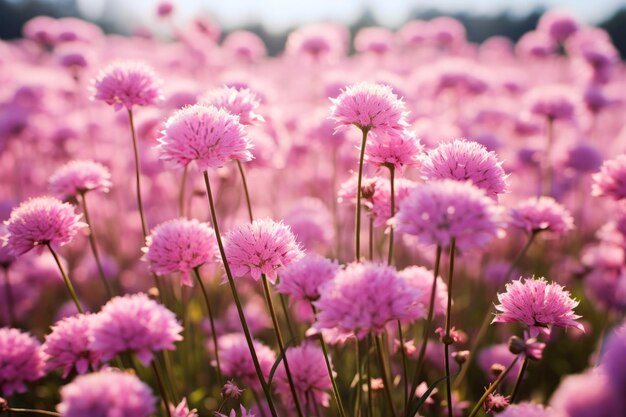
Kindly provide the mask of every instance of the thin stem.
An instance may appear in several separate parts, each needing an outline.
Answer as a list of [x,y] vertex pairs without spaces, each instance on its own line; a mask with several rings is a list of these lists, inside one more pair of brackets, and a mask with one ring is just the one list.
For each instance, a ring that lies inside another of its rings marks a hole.
[[277,413],[267,384],[263,375],[253,343],[251,335],[244,315],[242,306],[225,253],[218,223],[209,179],[207,170],[203,172],[210,209],[213,226],[216,235],[218,246],[225,271],[237,309],[244,333],[252,358],[256,373],[265,395],[270,410],[273,417],[277,417]]
[[4,282],[6,303],[8,311],[8,323],[10,327],[13,327],[17,322],[15,314],[14,299],[9,274],[9,269],[4,267]]
[[219,385],[223,383],[219,354],[217,333],[216,333],[214,317],[210,303],[207,290],[204,284],[201,276],[199,272],[198,267],[192,269],[196,279],[199,284],[206,305],[209,318],[215,355],[216,361],[216,368],[218,380]]
[[[389,165],[390,179],[390,218],[393,218],[395,215],[395,168],[393,165]],[[394,227],[390,225],[389,234],[389,243],[387,263],[389,265],[391,265],[393,260],[394,233]]]
[[548,196],[552,194],[553,171],[552,169],[551,158],[552,148],[554,140],[554,121],[550,116],[547,120],[547,141],[545,153],[544,168],[544,174],[542,194]]
[[236,159],[236,163],[238,167],[242,181],[245,195],[248,213],[249,219],[251,223],[254,219],[253,215],[250,197],[247,184],[246,178],[243,167],[241,161],[237,160]]
[[366,350],[367,372],[366,378],[367,380],[367,391],[368,413],[368,417],[373,417],[374,411],[373,402],[372,379],[371,361],[372,339],[371,335],[368,335],[367,339]]
[[88,208],[86,196],[85,192],[80,193],[84,216],[89,229],[88,239],[90,244],[91,250],[94,257],[100,278],[104,287],[109,298],[113,297],[113,292],[107,279],[106,275],[104,271],[95,239],[93,223],[91,221]]
[[264,293],[269,310],[272,319],[275,335],[279,346],[280,352],[283,358],[283,363],[293,399],[295,407],[299,417],[303,417],[304,416],[302,412],[298,394],[296,390],[295,386],[289,365],[284,342],[280,328],[277,315],[274,306],[267,278],[265,274],[262,274],[262,281]]
[[291,339],[296,340],[297,340],[297,336],[295,330],[294,330],[292,322],[289,315],[289,310],[287,304],[286,298],[283,294],[279,294],[279,298],[281,303],[282,308],[285,319],[289,333]]
[[185,217],[185,199],[187,183],[188,173],[188,165],[185,165],[182,175],[180,188],[179,193],[178,204],[179,214],[181,217]]
[[362,402],[362,386],[363,376],[361,370],[361,361],[360,344],[358,340],[359,339],[355,339],[355,355],[356,371],[357,381],[356,398],[356,402],[354,410],[354,417],[359,417],[361,412]]
[[61,414],[55,412],[44,410],[35,409],[13,408],[8,408],[7,411],[9,412],[24,413],[28,413],[44,415],[48,416],[61,417]]
[[134,154],[135,170],[136,182],[136,194],[139,213],[140,215],[142,231],[144,240],[148,234],[148,230],[144,212],[142,199],[141,195],[141,191],[140,172],[141,172],[140,163],[136,133],[134,123],[134,119],[132,109],[128,108],[128,114],[129,120],[132,137],[133,148]]
[[494,392],[497,387],[504,379],[508,374],[517,362],[520,356],[516,356],[506,369],[500,374],[494,382],[490,384],[490,385],[483,395],[476,404],[470,413],[469,417],[474,417],[481,408],[484,402],[489,395]]
[[448,417],[453,417],[452,393],[449,354],[449,347],[451,343],[450,337],[451,323],[452,292],[453,288],[454,261],[455,255],[456,243],[455,238],[452,238],[450,244],[449,260],[448,283],[448,294],[446,314],[446,323],[444,343],[444,358],[447,393],[447,397]]
[[374,259],[374,220],[373,216],[370,216],[368,224],[369,241],[368,244],[368,257],[372,262]]
[[383,353],[383,348],[382,337],[379,335],[373,336],[376,342],[376,348],[378,356],[382,378],[383,378],[383,384],[390,412],[392,417],[396,416],[391,389],[391,379],[389,374],[388,363],[385,359]]
[[357,192],[356,215],[355,238],[355,258],[356,262],[360,262],[360,237],[361,215],[361,203],[362,189],[361,191],[363,171],[364,156],[366,145],[367,135],[370,128],[361,128],[362,132],[362,140],[360,153],[359,166],[358,176],[357,183]]
[[[344,410],[335,376],[332,370],[332,366],[330,362],[327,346],[322,334],[320,334],[319,338],[323,353],[328,373],[331,381],[333,392],[337,405],[339,412],[340,417],[346,417],[345,410]],[[317,314],[317,310],[315,306],[311,303],[312,310],[315,317]],[[359,366],[358,351],[357,347],[357,366]],[[360,390],[361,385],[360,380],[358,384]],[[359,373],[360,375],[360,368]]]
[[69,292],[71,297],[75,304],[79,313],[85,313],[79,301],[73,286],[68,276],[64,270],[58,256],[49,243],[46,244],[52,255],[61,273],[62,277]]
[[163,383],[160,373],[156,364],[154,360],[151,363],[157,382],[158,386],[163,402],[166,413],[168,417],[172,417],[166,392]]
[[404,344],[404,340],[402,326],[400,320],[397,321],[398,331],[398,335],[400,344],[400,348],[402,361],[403,373],[404,395],[404,408],[406,409],[408,405],[408,392],[409,388],[408,383],[408,367],[406,354]]
[[525,356],[518,374],[516,380],[511,396],[510,402],[512,405],[515,401],[518,395],[522,380],[525,372],[528,365],[529,360],[528,356]]
[[331,205],[333,217],[333,223],[335,231],[335,241],[336,245],[335,252],[335,259],[341,259],[341,224],[340,224],[338,208],[336,193],[337,191],[337,168],[338,162],[337,153],[337,147],[333,145],[332,156],[332,161],[331,190]]

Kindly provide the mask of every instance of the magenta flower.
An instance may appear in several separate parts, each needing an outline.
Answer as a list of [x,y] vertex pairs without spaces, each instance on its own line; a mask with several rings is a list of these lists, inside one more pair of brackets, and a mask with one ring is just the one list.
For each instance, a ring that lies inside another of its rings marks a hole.
[[322,285],[334,278],[339,268],[339,264],[320,255],[312,253],[307,255],[301,259],[292,263],[281,271],[280,282],[278,286],[278,292],[288,295],[296,300],[309,301],[317,300],[320,296],[319,292]]
[[148,366],[152,360],[154,352],[162,350],[175,350],[174,343],[182,340],[182,328],[178,322],[174,313],[150,298],[144,293],[112,298],[93,319],[92,328],[92,340],[90,349],[102,355],[102,360],[107,361],[112,359],[120,353],[129,351],[136,354],[139,359],[144,365]]
[[330,281],[321,288],[319,300],[312,303],[319,309],[313,328],[319,331],[327,329],[333,329],[346,336],[354,334],[357,338],[362,339],[371,333],[379,333],[383,331],[387,322],[395,320],[413,320],[424,316],[424,310],[417,305],[421,295],[404,281],[393,268],[379,264],[369,263],[353,263],[338,272],[334,280]]
[[239,399],[241,396],[244,390],[239,388],[234,382],[233,380],[228,380],[224,385],[221,390],[221,393],[222,397],[232,399]]
[[[240,404],[240,417],[255,417],[256,415],[251,413],[251,412],[246,410],[244,406]],[[237,412],[235,409],[231,409],[230,413],[227,415],[220,413],[216,413],[215,416],[222,417],[237,417]]]
[[259,280],[264,273],[270,282],[274,283],[279,270],[304,256],[290,228],[281,222],[276,222],[270,219],[259,219],[250,224],[245,224],[237,227],[228,233],[224,238],[224,248],[227,260],[234,275],[240,277],[250,274],[254,280]]
[[92,369],[97,370],[100,361],[100,357],[99,353],[93,351],[90,347],[90,340],[93,315],[80,314],[62,319],[53,326],[50,334],[46,335],[45,342],[42,349],[47,356],[46,370],[50,371],[59,368],[63,368],[63,378],[66,378],[74,368],[78,374],[84,374],[88,372],[90,365]]
[[615,200],[620,200],[626,198],[626,155],[619,155],[614,159],[605,161],[601,167],[600,171],[592,176],[594,182],[592,186],[592,195],[597,196],[607,196],[612,198]]
[[95,190],[99,190],[103,192],[108,192],[111,186],[111,176],[109,171],[103,164],[88,160],[73,160],[59,168],[52,176],[49,181],[49,189],[59,198],[64,199]]
[[545,118],[549,120],[562,120],[566,121],[575,119],[577,111],[582,103],[582,97],[574,90],[571,87],[562,85],[542,85],[534,88],[528,91],[524,97],[524,102],[525,106],[531,113]]
[[[430,298],[432,289],[434,274],[432,271],[420,266],[410,266],[398,272],[399,276],[405,280],[410,287],[415,289],[419,293],[418,304],[424,311],[428,311],[430,304]],[[444,314],[447,306],[447,286],[441,277],[437,277],[437,281],[435,299],[434,310],[435,314]]]
[[391,130],[379,132],[374,131],[370,137],[365,150],[365,161],[377,167],[385,166],[394,168],[398,170],[402,170],[403,166],[411,166],[419,164],[419,160],[420,156],[423,151],[423,146],[414,133],[404,129],[400,130]]
[[[218,341],[218,345],[221,369],[224,374],[230,377],[237,379],[252,389],[260,390],[261,386],[257,376],[250,351],[243,333],[231,333],[219,337]],[[273,365],[276,360],[276,356],[270,348],[259,341],[253,339],[253,345],[259,361],[263,376],[267,379]]]
[[573,218],[568,210],[551,197],[542,196],[537,198],[531,198],[518,203],[511,211],[510,225],[523,230],[529,233],[538,233],[544,231],[548,231],[555,235],[560,235],[574,228]]
[[498,414],[497,413],[498,417],[556,417],[552,410],[544,408],[542,405],[528,402],[524,402],[519,404],[511,405],[504,411]]
[[[375,191],[370,199],[371,203],[371,213],[374,218],[374,226],[379,227],[386,225],[391,217],[391,209],[390,205],[391,193],[391,189],[390,180],[386,179],[378,179],[375,184]],[[414,181],[404,178],[396,178],[394,182],[395,205],[397,208],[418,184]]]
[[400,204],[400,208],[395,218],[398,232],[417,236],[420,241],[426,244],[436,244],[447,248],[452,240],[456,239],[456,245],[462,249],[470,249],[484,246],[497,236],[502,235],[501,221],[502,211],[491,198],[487,197],[484,191],[467,182],[467,183],[447,179],[433,181],[416,187]]
[[508,176],[503,169],[495,154],[489,151],[481,144],[463,139],[457,139],[451,142],[439,145],[436,149],[429,151],[422,161],[421,173],[425,180],[450,179],[463,182],[469,180],[476,186],[484,190],[489,197],[495,198],[500,194],[506,192],[508,185],[506,180]]
[[131,374],[114,371],[102,371],[95,373],[79,376],[72,382],[61,389],[61,402],[57,407],[57,411],[64,417],[104,416],[109,417],[149,417],[156,412],[156,400],[149,387],[136,376]]
[[542,15],[538,22],[537,29],[548,34],[553,39],[557,42],[562,42],[568,39],[569,37],[577,32],[580,26],[579,22],[569,12],[560,10],[551,10]]
[[163,99],[160,88],[162,83],[157,77],[153,69],[141,62],[122,62],[120,61],[110,64],[99,72],[95,79],[92,80],[92,99],[97,100],[101,100],[114,107],[117,112],[123,107],[129,110],[135,105],[143,106],[152,105]]
[[33,337],[17,329],[9,328],[0,328],[0,391],[4,397],[9,397],[16,393],[23,393],[27,391],[26,383],[38,380],[44,376],[45,356],[41,350],[40,343]]
[[260,101],[254,92],[247,88],[238,89],[233,87],[226,87],[213,89],[198,99],[198,104],[224,109],[229,113],[239,117],[239,122],[244,125],[250,125],[265,121],[263,117],[255,112],[260,105]]
[[210,106],[192,105],[180,109],[166,121],[162,136],[157,140],[161,143],[158,147],[162,159],[183,167],[195,160],[200,170],[206,170],[223,166],[232,159],[247,161],[253,158],[250,150],[253,146],[237,116],[232,115],[225,110]]
[[626,359],[624,356],[624,352],[626,352],[626,322],[622,322],[611,334],[607,339],[603,355],[601,361],[601,366],[608,376],[612,384],[614,384],[622,393],[626,388]]
[[142,249],[145,253],[144,258],[149,264],[150,270],[158,275],[165,275],[177,272],[181,272],[181,285],[193,286],[193,281],[190,273],[195,268],[215,259],[218,255],[216,238],[214,230],[206,223],[202,223],[195,219],[187,219],[181,218],[171,220],[156,226],[146,240],[146,246]]
[[405,106],[403,101],[397,97],[389,86],[362,82],[349,86],[336,98],[331,98],[332,105],[330,110],[332,119],[338,123],[337,130],[343,130],[352,124],[362,129],[377,131],[402,130],[407,126]]
[[189,409],[186,398],[183,398],[179,404],[175,406],[173,404],[169,404],[170,412],[171,417],[198,417],[197,409]]
[[626,404],[624,400],[624,387],[616,386],[602,368],[595,368],[580,374],[567,376],[561,380],[559,386],[550,399],[550,404],[552,413],[547,416],[584,417],[614,417],[626,415]]
[[541,333],[548,335],[552,326],[567,327],[574,327],[584,332],[583,325],[575,321],[582,316],[575,315],[573,309],[580,303],[574,299],[570,298],[570,293],[561,286],[555,283],[548,284],[544,278],[520,279],[507,284],[505,292],[498,294],[499,304],[495,306],[497,313],[492,322],[507,323],[518,322],[526,325],[531,329],[531,338]]
[[36,197],[22,203],[12,211],[9,220],[5,222],[8,234],[5,238],[5,243],[17,257],[36,247],[40,253],[46,245],[50,245],[55,250],[64,245],[68,244],[82,228],[87,227],[87,224],[80,221],[82,215],[75,213],[73,206],[52,197]]

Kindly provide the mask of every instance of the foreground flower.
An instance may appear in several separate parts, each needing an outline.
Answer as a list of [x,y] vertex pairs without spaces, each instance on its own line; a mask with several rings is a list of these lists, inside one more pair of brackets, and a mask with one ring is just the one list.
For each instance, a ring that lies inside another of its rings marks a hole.
[[60,198],[65,199],[79,195],[90,191],[99,190],[103,192],[108,192],[111,186],[111,176],[109,170],[103,165],[97,162],[86,160],[73,160],[59,168],[52,176],[49,181],[50,191]]
[[66,378],[74,368],[78,374],[86,374],[90,367],[96,371],[100,361],[100,355],[89,348],[91,329],[91,324],[94,317],[93,315],[80,314],[75,316],[68,317],[56,323],[52,328],[51,333],[47,335],[43,349],[48,361],[46,367],[48,371],[58,368],[63,368],[63,378]]
[[107,361],[112,359],[120,353],[125,352],[135,353],[140,361],[146,366],[150,364],[154,352],[175,349],[174,343],[181,340],[182,328],[176,319],[174,313],[150,298],[145,293],[112,298],[94,318],[92,332],[93,338],[90,348],[102,355],[102,360]]
[[110,105],[114,105],[116,111],[124,107],[129,110],[135,105],[143,106],[152,105],[162,99],[160,87],[161,83],[157,78],[152,68],[140,62],[115,62],[102,69],[92,82],[92,98],[96,100],[101,100]]
[[504,412],[497,414],[500,417],[555,417],[553,412],[549,409],[545,409],[542,405],[527,402],[514,405],[510,405]]
[[548,231],[557,236],[573,229],[574,225],[573,217],[568,210],[551,197],[541,196],[542,197],[528,199],[517,204],[511,211],[511,218],[510,222],[511,226],[516,227],[525,231],[530,234],[544,231]]
[[150,270],[158,275],[162,276],[176,272],[181,272],[181,285],[193,286],[193,281],[190,274],[193,269],[215,259],[218,253],[215,232],[207,223],[202,223],[195,219],[190,220],[181,218],[168,221],[157,226],[153,229],[151,235],[146,238],[146,247],[142,248],[145,253],[144,259],[148,261]]
[[158,147],[162,159],[183,167],[195,161],[202,171],[223,166],[232,159],[247,161],[253,158],[250,150],[253,146],[237,116],[232,115],[225,110],[210,106],[192,105],[179,110],[166,121],[162,136],[157,140],[161,143]]
[[612,198],[615,200],[620,200],[626,198],[626,155],[620,155],[615,158],[604,162],[599,172],[592,176],[594,182],[592,186],[592,195],[597,196],[607,196]]
[[12,328],[0,328],[0,392],[4,397],[9,397],[16,393],[23,393],[27,391],[26,383],[38,380],[44,376],[44,356],[41,350],[39,342],[34,338],[28,334]]
[[615,385],[610,376],[606,374],[602,368],[595,368],[581,374],[565,376],[550,399],[550,405],[557,416],[574,417],[613,417],[626,415],[626,405],[623,394],[623,386]]
[[[418,299],[418,304],[426,311],[430,304],[430,297],[432,289],[434,275],[432,270],[419,266],[410,266],[398,272],[401,278],[405,279],[408,285],[418,291],[421,295]],[[445,313],[447,301],[447,284],[443,281],[441,277],[437,277],[434,311],[436,315]]]
[[61,388],[61,403],[56,407],[62,417],[84,417],[88,416],[125,417],[149,417],[156,412],[155,405],[156,401],[149,387],[134,375],[115,371],[102,371],[87,375],[79,376],[71,383]]
[[17,257],[36,247],[41,252],[47,244],[55,250],[64,245],[70,243],[80,229],[88,226],[80,220],[82,215],[75,213],[73,206],[52,197],[37,197],[24,202],[12,211],[9,220],[5,222],[8,234],[5,238],[7,245]]
[[524,97],[525,106],[530,113],[543,117],[550,121],[561,120],[567,121],[575,119],[578,108],[582,102],[582,98],[571,86],[557,85],[542,85],[529,90]]
[[[257,390],[261,388],[256,372],[250,351],[243,333],[233,333],[220,336],[218,340],[219,355],[221,362],[222,372],[229,377],[235,378],[252,389]],[[253,340],[254,349],[255,349],[264,378],[267,378],[276,359],[274,352],[268,347],[259,341]]]
[[296,300],[309,301],[317,300],[319,297],[319,291],[323,284],[333,279],[339,269],[339,264],[320,255],[314,253],[308,255],[284,268],[281,274],[278,290],[281,294],[286,294]]
[[374,131],[366,145],[365,154],[365,161],[377,167],[383,166],[400,170],[405,166],[410,166],[419,164],[419,158],[423,150],[423,146],[420,141],[413,132],[404,129],[399,131],[392,130],[378,133]]
[[254,111],[259,107],[260,101],[252,91],[246,88],[240,89],[232,87],[221,87],[210,91],[198,100],[198,104],[206,105],[224,109],[229,113],[239,117],[239,122],[244,125],[250,125],[256,122],[264,122],[263,117]]
[[584,332],[583,325],[575,321],[581,317],[574,314],[573,309],[580,303],[570,297],[570,293],[561,286],[555,283],[548,284],[544,278],[516,280],[506,285],[506,292],[498,294],[499,304],[495,306],[497,313],[492,322],[506,323],[517,322],[527,325],[531,331],[531,336],[535,336],[540,333],[549,334],[552,326],[567,327],[574,327]]
[[276,222],[269,219],[259,219],[250,224],[245,224],[237,227],[228,233],[224,238],[224,248],[227,260],[234,276],[241,277],[250,274],[254,280],[259,280],[264,273],[270,282],[274,283],[280,269],[299,259],[304,255],[298,244],[290,228],[281,222]]
[[421,294],[405,282],[393,268],[379,264],[369,263],[352,263],[342,270],[338,272],[334,280],[328,282],[320,291],[321,295],[319,300],[313,303],[319,309],[313,328],[319,331],[327,329],[333,329],[346,336],[353,334],[358,338],[362,339],[371,333],[381,333],[389,321],[398,320],[409,320],[424,317],[424,309],[418,305]]

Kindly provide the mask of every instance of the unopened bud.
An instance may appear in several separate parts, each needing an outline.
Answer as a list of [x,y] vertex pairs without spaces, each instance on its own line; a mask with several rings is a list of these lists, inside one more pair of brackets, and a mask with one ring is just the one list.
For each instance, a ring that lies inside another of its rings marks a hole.
[[509,340],[508,343],[509,351],[514,354],[517,355],[524,353],[526,349],[526,345],[523,339],[520,338],[516,336],[512,336]]
[[151,287],[148,291],[148,297],[154,300],[158,300],[160,296],[160,293],[157,287]]
[[490,371],[493,375],[497,377],[498,376],[505,370],[505,366],[501,364],[497,363],[496,363],[491,366]]
[[460,365],[463,365],[467,360],[469,356],[470,352],[467,350],[462,350],[464,351],[453,352],[452,355],[453,359]]

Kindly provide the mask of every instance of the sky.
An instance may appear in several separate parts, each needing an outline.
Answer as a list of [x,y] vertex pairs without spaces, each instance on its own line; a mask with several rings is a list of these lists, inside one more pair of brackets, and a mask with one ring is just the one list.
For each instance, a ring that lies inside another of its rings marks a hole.
[[[508,10],[513,14],[524,15],[539,7],[550,8],[565,8],[571,11],[586,23],[594,24],[609,16],[619,7],[624,5],[624,0],[433,0],[172,0],[176,8],[176,19],[183,21],[200,12],[207,13],[227,29],[237,28],[248,24],[262,23],[268,30],[278,33],[298,25],[327,20],[337,21],[348,24],[357,19],[366,8],[370,8],[380,23],[386,26],[396,27],[404,22],[408,13],[417,7],[423,11],[433,7],[445,12],[468,12],[479,14],[493,15]],[[77,0],[80,12],[87,18],[92,19],[105,18],[120,22],[122,26],[138,23],[151,26],[156,24],[155,11],[158,0]]]

